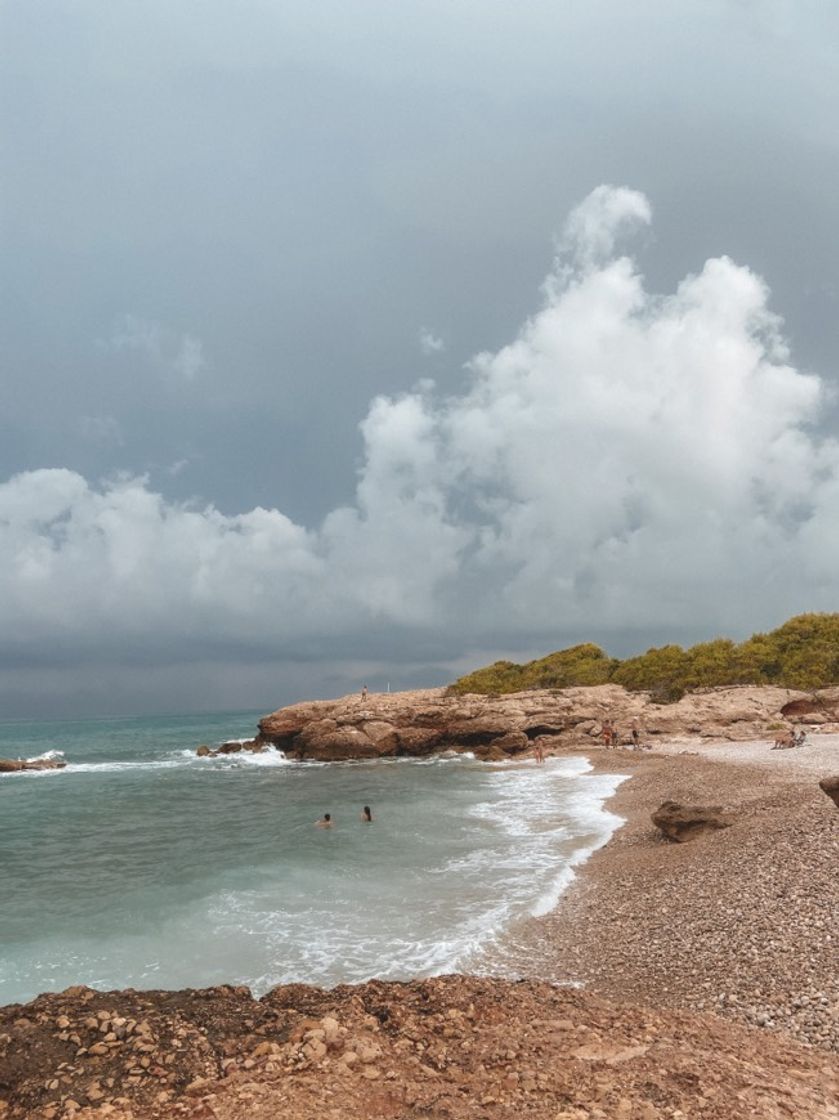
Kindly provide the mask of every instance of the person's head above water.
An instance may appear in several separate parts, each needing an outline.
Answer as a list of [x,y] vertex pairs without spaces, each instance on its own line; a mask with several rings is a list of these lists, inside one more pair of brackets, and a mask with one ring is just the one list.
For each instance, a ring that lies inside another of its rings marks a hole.
[[322,818],[315,822],[316,826],[322,828],[332,828],[332,823],[331,814],[326,812]]
[[364,806],[362,814],[362,820],[368,823],[372,823],[372,819],[373,821],[371,810],[369,806]]

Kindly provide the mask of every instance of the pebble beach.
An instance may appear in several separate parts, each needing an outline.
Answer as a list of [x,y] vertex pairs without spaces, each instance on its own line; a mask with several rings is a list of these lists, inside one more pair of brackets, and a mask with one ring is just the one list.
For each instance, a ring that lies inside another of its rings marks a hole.
[[[515,951],[518,973],[583,984],[586,989],[616,1000],[717,1014],[835,1052],[839,1044],[839,811],[817,785],[820,778],[839,772],[839,735],[813,735],[803,748],[775,751],[767,740],[741,742],[684,740],[658,745],[654,752],[596,751],[587,754],[596,767],[630,774],[608,805],[626,821],[586,864],[558,907],[544,919],[530,923]],[[689,804],[722,806],[733,818],[732,826],[681,844],[665,840],[651,823],[650,813],[666,798]]]

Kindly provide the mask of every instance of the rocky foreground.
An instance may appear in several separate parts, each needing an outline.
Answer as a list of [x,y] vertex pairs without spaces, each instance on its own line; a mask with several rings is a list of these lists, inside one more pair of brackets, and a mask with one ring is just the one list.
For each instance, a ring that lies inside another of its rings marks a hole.
[[[556,690],[537,690],[494,697],[478,695],[454,696],[441,689],[347,697],[336,700],[306,702],[285,707],[261,719],[257,737],[250,743],[227,743],[219,751],[281,749],[289,758],[331,761],[399,756],[418,756],[448,749],[473,751],[480,759],[501,760],[524,752],[538,741],[548,747],[587,746],[600,741],[606,726],[614,728],[619,743],[630,743],[634,729],[641,741],[649,743],[665,738],[688,737],[740,740],[777,736],[803,723],[826,731],[839,730],[839,687],[808,693],[773,687],[740,686],[697,691],[672,704],[655,703],[647,692],[629,692],[617,684]],[[198,749],[203,754],[220,753],[207,746]]]
[[3,1010],[0,1025],[0,1116],[11,1119],[192,1117],[203,1120],[342,1120],[355,1117],[496,1120],[522,1116],[555,1120],[728,1120],[745,1116],[769,1120],[835,1120],[839,1115],[839,1064],[826,1055],[707,1016],[616,1006],[594,996],[544,983],[449,977],[403,984],[374,982],[327,992],[299,985],[278,988],[257,1002],[242,987],[168,993],[99,993],[81,987]]

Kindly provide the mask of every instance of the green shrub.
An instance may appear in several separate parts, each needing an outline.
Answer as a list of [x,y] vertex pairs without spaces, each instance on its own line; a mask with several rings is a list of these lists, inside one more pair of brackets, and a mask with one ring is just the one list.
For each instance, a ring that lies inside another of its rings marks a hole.
[[468,693],[501,694],[530,689],[617,683],[632,691],[649,691],[654,702],[670,703],[696,688],[741,684],[773,684],[805,691],[839,683],[839,614],[806,614],[793,618],[769,634],[756,634],[739,645],[723,637],[685,649],[677,645],[667,645],[622,661],[610,658],[599,646],[590,643],[578,645],[522,665],[502,660],[459,679],[449,689],[456,694]]

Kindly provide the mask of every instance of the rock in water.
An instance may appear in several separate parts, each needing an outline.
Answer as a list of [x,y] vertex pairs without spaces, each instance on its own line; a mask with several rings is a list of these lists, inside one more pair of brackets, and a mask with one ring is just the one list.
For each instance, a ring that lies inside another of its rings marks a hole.
[[818,784],[825,794],[832,799],[835,805],[839,808],[839,775],[835,775],[821,780]]
[[12,760],[6,760],[0,759],[0,773],[8,773],[24,771],[29,771],[52,770],[65,768],[66,762],[62,760],[54,759]]
[[707,807],[693,806],[684,806],[668,799],[653,813],[651,819],[668,839],[678,842],[683,842],[693,839],[702,832],[729,827],[733,822],[724,813],[722,807],[716,806]]

